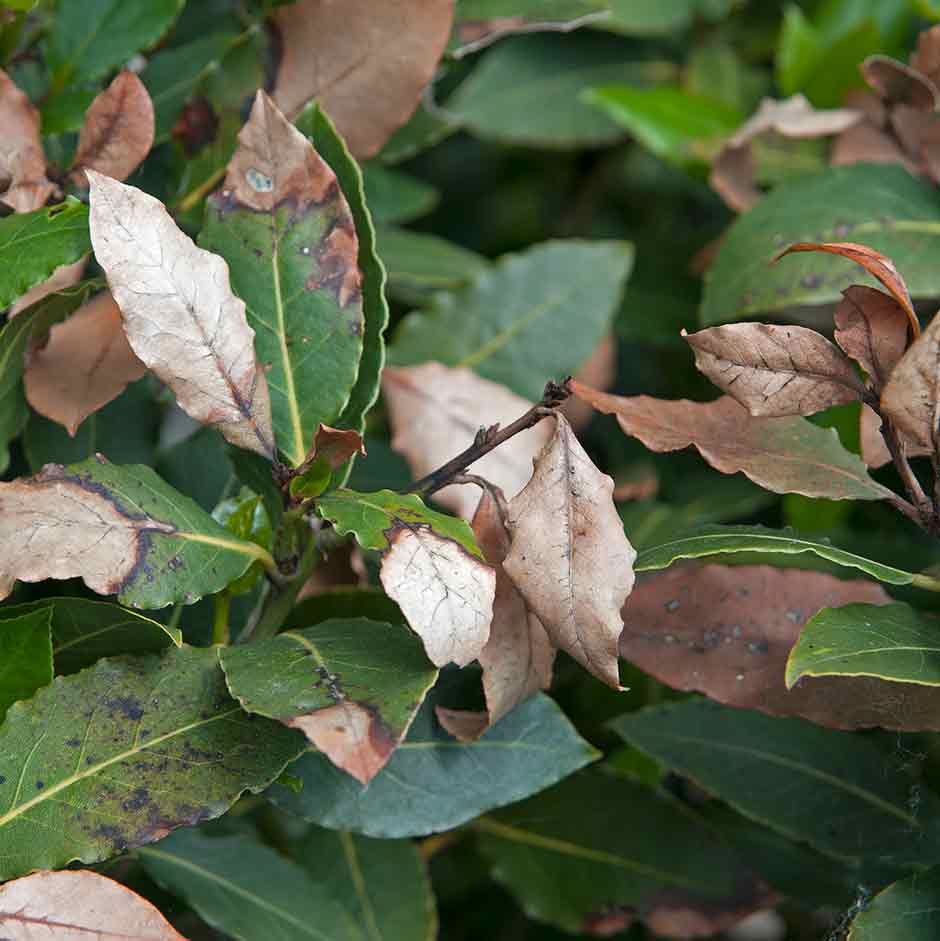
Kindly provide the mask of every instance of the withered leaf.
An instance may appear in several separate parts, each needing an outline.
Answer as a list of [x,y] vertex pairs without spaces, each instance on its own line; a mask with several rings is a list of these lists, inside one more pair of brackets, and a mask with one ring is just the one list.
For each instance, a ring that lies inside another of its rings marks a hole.
[[73,163],[72,177],[77,186],[87,186],[84,170],[91,169],[117,180],[125,180],[147,156],[153,144],[155,131],[154,107],[147,89],[137,75],[125,69],[94,100],[86,113]]
[[903,166],[914,175],[918,169],[893,137],[880,128],[865,120],[847,129],[838,136],[833,145],[830,154],[830,163],[835,166],[865,163],[896,164]]
[[907,344],[908,322],[906,313],[894,298],[877,289],[862,285],[852,285],[843,292],[843,299],[837,307],[834,316],[836,341],[845,352],[859,363],[869,376],[875,389],[880,390],[903,355]]
[[777,493],[800,493],[807,496],[835,499],[892,499],[892,492],[872,479],[857,456],[842,448],[834,431],[817,427],[801,417],[755,418],[729,395],[705,404],[684,400],[662,400],[645,396],[623,397],[602,393],[572,380],[571,386],[574,393],[604,413],[614,414],[625,434],[638,438],[652,451],[665,452],[694,446],[710,465],[724,473],[743,472],[758,485]]
[[265,376],[255,357],[254,334],[247,322],[244,302],[235,296],[229,284],[228,267],[222,258],[199,248],[177,226],[159,201],[135,188],[88,170],[91,192],[89,225],[96,258],[106,273],[111,291],[122,312],[128,341],[139,358],[174,391],[183,410],[202,423],[216,426],[231,443],[273,458],[274,446],[269,397]]
[[46,177],[46,162],[40,138],[40,115],[24,92],[19,89],[5,71],[0,68],[0,126],[3,130],[0,136],[0,200],[18,212],[29,212],[42,207],[56,188]]
[[934,111],[940,103],[940,96],[932,81],[916,69],[885,55],[874,55],[864,59],[859,68],[867,84],[889,105],[903,104],[922,111]]
[[803,678],[790,691],[785,687],[785,662],[805,623],[821,609],[854,603],[887,604],[892,600],[877,583],[861,579],[844,581],[825,573],[759,566],[681,565],[655,576],[641,578],[623,609],[625,627],[620,640],[621,655],[666,684],[682,691],[698,691],[722,703],[781,716],[795,716],[838,729],[855,729],[875,726],[892,729],[940,729],[940,688],[890,682],[868,677],[829,676]]
[[[863,460],[868,467],[877,469],[891,462],[892,458],[881,432],[882,422],[876,412],[869,406],[863,405],[860,413],[859,426],[860,451]],[[899,435],[901,445],[907,457],[922,457],[932,453],[932,447],[918,444],[905,435]]]
[[355,454],[365,455],[366,453],[362,437],[358,432],[348,429],[339,429],[320,423],[317,430],[313,443],[304,463],[308,465],[318,460],[323,460],[334,470],[342,466]]
[[536,459],[533,476],[522,492],[510,501],[506,520],[512,544],[502,566],[557,648],[563,649],[604,682],[618,689],[617,641],[622,627],[620,609],[634,583],[633,563],[637,554],[627,539],[612,498],[613,480],[598,470],[578,442],[565,417],[557,415],[554,434]]
[[891,259],[870,247],[854,243],[834,243],[800,242],[791,245],[776,257],[775,262],[791,253],[817,251],[834,254],[847,258],[858,264],[881,283],[904,310],[914,336],[919,336],[920,326],[906,284]]
[[387,594],[398,603],[409,625],[423,641],[428,658],[437,667],[453,662],[462,667],[478,657],[488,641],[493,614],[496,579],[494,569],[472,554],[456,540],[441,536],[425,525],[396,524],[386,535],[390,544],[381,557],[380,580]]
[[707,329],[691,334],[681,333],[694,351],[697,368],[713,382],[739,402],[754,416],[811,415],[831,406],[861,399],[865,389],[851,362],[835,345],[814,330],[798,326],[752,323],[737,323]]
[[[500,384],[480,377],[468,368],[449,368],[433,361],[414,367],[384,369],[382,386],[392,428],[392,447],[405,456],[414,475],[419,478],[432,471],[470,445],[479,429],[496,423],[506,425],[523,415],[532,405]],[[471,470],[500,488],[511,498],[523,488],[531,476],[532,460],[551,436],[551,427],[543,422],[507,441],[473,464]],[[472,518],[479,498],[475,487],[450,486],[436,493],[435,500],[466,519]]]
[[935,26],[923,31],[918,36],[916,49],[910,57],[910,65],[921,74],[935,83],[940,82],[940,26]]
[[152,903],[114,880],[91,871],[41,871],[0,885],[0,928],[6,941],[72,941],[78,938],[100,939],[121,938],[137,941],[185,941]]
[[374,155],[397,128],[404,124],[417,105],[422,91],[432,77],[450,36],[455,0],[407,0],[377,4],[368,0],[304,0],[288,5],[279,5],[271,18],[281,38],[282,54],[276,78],[274,97],[280,109],[293,118],[310,99],[317,98],[356,158]]
[[64,426],[72,437],[85,419],[119,395],[129,383],[142,377],[147,370],[129,346],[125,335],[120,311],[109,292],[104,292],[89,301],[64,322],[51,328],[47,343],[29,356],[24,373],[25,397],[36,411]]
[[65,290],[77,284],[81,280],[87,261],[87,255],[75,262],[57,267],[49,278],[32,288],[14,302],[8,310],[8,317],[12,318],[33,304],[52,294]]

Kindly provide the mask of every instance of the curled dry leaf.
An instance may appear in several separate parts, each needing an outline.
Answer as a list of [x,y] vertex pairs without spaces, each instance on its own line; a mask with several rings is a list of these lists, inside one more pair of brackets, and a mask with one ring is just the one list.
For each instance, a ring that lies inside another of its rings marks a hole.
[[320,422],[312,446],[306,457],[304,465],[309,465],[318,460],[323,460],[334,470],[342,466],[355,454],[365,455],[366,451],[363,440],[360,434],[354,430],[333,428]]
[[72,437],[85,419],[119,395],[129,383],[142,377],[147,370],[131,349],[125,335],[120,311],[109,292],[104,292],[86,303],[65,322],[51,327],[47,343],[29,356],[24,373],[25,397],[36,411],[64,426]]
[[[506,425],[523,415],[533,405],[500,384],[480,377],[468,368],[450,368],[430,361],[414,368],[385,368],[382,385],[392,428],[392,447],[406,458],[416,478],[423,477],[469,446],[480,428],[495,423]],[[471,470],[500,488],[511,498],[523,488],[531,476],[532,460],[551,436],[551,426],[543,422],[511,439],[473,464]],[[476,489],[468,486],[449,486],[437,492],[434,499],[465,519],[472,519],[478,500]]]
[[523,491],[510,501],[506,520],[512,544],[503,564],[506,572],[546,630],[553,644],[571,655],[597,677],[618,689],[617,641],[622,627],[620,609],[634,583],[633,563],[637,554],[627,539],[612,498],[613,480],[598,470],[578,442],[566,419],[558,414],[554,434],[535,461],[533,476]]
[[940,85],[940,26],[934,26],[929,29],[922,31],[918,36],[916,49],[910,57],[910,65],[921,74],[925,76],[935,84]]
[[834,336],[839,346],[863,368],[869,376],[875,390],[880,391],[901,358],[907,345],[908,323],[906,312],[894,298],[877,289],[861,285],[852,285],[843,292],[843,299],[837,307],[834,316],[836,330]]
[[125,69],[94,100],[86,113],[73,163],[72,177],[77,186],[88,186],[84,170],[91,169],[117,180],[125,180],[147,156],[153,144],[155,132],[155,120],[153,104],[146,88],[136,74]]
[[6,883],[0,889],[0,933],[6,941],[75,941],[80,938],[97,939],[120,938],[135,941],[185,941],[154,905],[121,884],[95,872],[79,870],[75,871],[41,871]]
[[903,104],[921,111],[933,111],[940,105],[940,95],[932,81],[916,69],[887,56],[873,55],[865,59],[860,66],[860,70],[866,82],[888,106]]
[[109,285],[123,316],[127,338],[136,355],[173,390],[181,407],[195,420],[218,427],[227,441],[273,458],[274,446],[267,382],[254,353],[254,334],[247,322],[244,302],[235,296],[229,284],[228,267],[222,258],[199,248],[177,226],[159,201],[135,188],[88,170],[91,187],[90,233],[97,260],[107,275]]
[[0,69],[0,135],[0,201],[19,212],[29,212],[42,207],[56,188],[46,177],[46,163],[40,137],[40,115],[24,92],[19,89],[5,71]]
[[82,277],[87,261],[87,255],[75,262],[57,267],[48,279],[32,288],[14,302],[9,309],[7,317],[12,318],[33,304],[52,294],[65,290],[79,283]]
[[289,5],[279,5],[271,18],[280,35],[282,52],[275,82],[274,101],[288,116],[295,116],[310,99],[317,98],[356,158],[361,159],[375,154],[396,129],[405,123],[416,107],[422,91],[433,76],[451,33],[455,0],[400,0],[394,3],[375,3],[370,0],[302,0]]
[[728,393],[754,416],[812,415],[831,406],[862,399],[865,389],[850,360],[830,341],[815,331],[804,327],[754,323],[738,323],[706,329],[690,335],[682,330],[682,334],[693,349],[697,368],[721,389]]

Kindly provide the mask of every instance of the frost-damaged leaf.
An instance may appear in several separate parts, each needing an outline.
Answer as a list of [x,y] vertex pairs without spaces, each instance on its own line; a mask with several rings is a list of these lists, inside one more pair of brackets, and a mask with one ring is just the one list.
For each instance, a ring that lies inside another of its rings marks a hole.
[[835,340],[844,351],[859,363],[869,376],[876,391],[881,391],[907,347],[908,323],[906,312],[896,299],[877,289],[861,285],[854,285],[843,291],[843,299],[837,307],[834,315],[835,325]]
[[301,464],[320,423],[334,424],[348,402],[356,379],[363,347],[363,307],[356,232],[349,206],[330,167],[321,159],[308,139],[290,124],[264,92],[258,90],[249,119],[239,134],[239,146],[228,165],[224,188],[210,198],[200,245],[224,256],[230,267],[232,285],[245,304],[259,359],[265,366],[277,445],[293,466]]
[[19,614],[15,614],[0,608],[0,724],[10,705],[17,701],[29,699],[40,688],[51,683],[53,676],[53,666],[50,627],[52,607],[44,606]]
[[800,252],[825,252],[847,258],[855,262],[880,282],[898,303],[906,314],[913,336],[917,337],[920,332],[920,325],[906,284],[892,260],[880,252],[868,246],[849,242],[798,242],[791,245],[779,254],[775,260],[781,259],[788,254]]
[[6,941],[35,941],[40,937],[46,941],[74,941],[79,938],[121,938],[136,941],[185,941],[153,904],[119,883],[95,872],[81,871],[40,872],[9,882],[0,888],[0,928]]
[[119,395],[129,383],[142,377],[146,370],[127,342],[119,309],[108,291],[104,292],[84,305],[64,323],[52,327],[47,342],[29,356],[24,373],[24,387],[27,400],[36,411],[65,427],[73,437],[84,420]]
[[794,415],[810,415],[832,406],[862,399],[865,389],[850,360],[832,343],[816,331],[800,326],[748,323],[712,327],[693,334],[681,333],[694,351],[697,368],[720,388],[745,407],[752,416],[776,417]]
[[842,625],[841,638],[862,655],[864,647],[901,648],[911,637],[911,619],[903,624],[909,630],[895,634],[894,625],[902,626],[898,608],[915,615],[906,605],[890,604],[891,599],[877,583],[859,580],[843,581],[824,573],[756,566],[683,565],[651,578],[641,579],[623,609],[625,627],[620,639],[620,655],[675,689],[701,692],[722,703],[774,715],[800,717],[831,728],[854,729],[874,726],[907,731],[940,728],[940,690],[914,685],[906,671],[879,680],[873,670],[851,670],[852,659],[846,660],[844,669],[806,669],[805,675],[843,674],[793,683],[800,673],[793,670],[794,657],[807,664],[838,632],[820,634],[814,626],[819,619]]
[[358,159],[374,155],[397,128],[404,124],[417,106],[422,89],[430,82],[449,37],[453,18],[454,0],[404,0],[376,5],[368,0],[304,0],[276,8],[272,20],[281,38],[281,58],[275,82],[275,100],[283,112],[295,116],[310,99],[317,98]]
[[624,433],[640,440],[653,451],[664,452],[682,449],[693,445],[712,466],[724,473],[742,472],[759,485],[778,494],[792,492],[814,497],[873,500],[890,499],[893,493],[872,479],[860,459],[842,447],[834,430],[819,428],[802,417],[754,418],[728,395],[707,404],[683,400],[661,400],[645,396],[623,397],[601,393],[572,380],[573,392],[602,412],[615,415]]
[[401,626],[357,618],[331,619],[305,629],[287,631],[270,640],[260,640],[252,644],[220,649],[220,658],[230,692],[248,712],[261,714],[303,731],[311,742],[335,764],[365,784],[384,766],[403,737],[430,686],[434,684],[437,674],[424,656],[420,642]]
[[46,162],[40,138],[40,115],[25,93],[19,89],[5,71],[0,68],[0,127],[4,128],[0,142],[0,201],[20,213],[36,210],[43,206],[56,187],[46,177]]
[[117,180],[125,180],[147,156],[153,144],[155,123],[153,103],[142,81],[132,72],[124,70],[95,99],[86,113],[73,163],[72,177],[76,185],[87,186],[84,170],[89,168]]
[[472,522],[474,533],[486,559],[496,570],[496,585],[489,639],[478,657],[483,673],[483,687],[487,709],[483,712],[459,712],[438,707],[437,720],[460,740],[473,740],[508,713],[519,703],[540,689],[547,689],[551,683],[555,648],[544,628],[502,566],[510,547],[510,540],[495,496],[487,490],[483,494]]
[[227,263],[220,257],[197,247],[177,226],[158,199],[88,169],[91,208],[89,224],[96,257],[108,277],[110,289],[123,314],[127,338],[138,357],[173,390],[182,409],[199,422],[216,426],[231,443],[273,458],[274,444],[267,384],[254,352],[254,334],[245,317],[245,304],[232,293]]
[[80,576],[88,587],[101,594],[117,594],[120,601],[133,607],[153,609],[177,602],[190,603],[227,586],[257,560],[273,565],[268,552],[251,542],[235,538],[193,502],[166,484],[148,467],[140,465],[116,466],[99,457],[68,466],[49,464],[36,476],[0,484],[0,598],[9,594],[16,580],[31,582]]
[[262,717],[249,718],[228,695],[215,650],[185,647],[157,657],[107,659],[75,675],[58,678],[29,701],[12,706],[0,734],[0,879],[8,879],[33,869],[62,867],[74,860],[92,862],[162,838],[174,828],[221,816],[244,791],[255,793],[266,787],[303,748],[302,736]]
[[920,111],[935,111],[940,105],[940,95],[933,82],[914,68],[885,55],[873,55],[865,59],[859,67],[866,82],[887,105],[905,105]]
[[940,894],[940,865],[926,871],[916,873],[894,883],[869,900],[856,915],[847,936],[847,941],[933,941],[940,933],[940,909],[937,905],[937,899]]
[[612,498],[613,480],[596,468],[577,440],[565,417],[558,415],[554,435],[536,459],[533,476],[522,492],[510,501],[507,522],[512,544],[502,566],[533,612],[537,615],[555,646],[569,653],[594,675],[618,689],[617,640],[622,629],[620,609],[634,584],[633,565],[636,554],[625,535]]
[[[383,391],[392,427],[392,447],[406,457],[416,479],[424,476],[470,445],[479,429],[496,423],[505,426],[524,414],[533,405],[502,385],[480,377],[468,368],[449,369],[435,361],[406,368],[386,368],[383,378]],[[472,470],[513,497],[525,486],[531,475],[532,461],[552,435],[548,423],[539,423],[489,453],[472,465]],[[435,494],[435,500],[467,519],[471,518],[478,502],[476,488],[465,486],[447,486]]]

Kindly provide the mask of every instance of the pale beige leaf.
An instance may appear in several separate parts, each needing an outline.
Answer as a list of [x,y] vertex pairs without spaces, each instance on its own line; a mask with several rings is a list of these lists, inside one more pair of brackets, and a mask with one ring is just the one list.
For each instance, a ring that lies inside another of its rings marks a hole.
[[40,138],[40,115],[24,92],[19,89],[5,71],[0,68],[0,201],[18,212],[29,212],[42,207],[56,188],[46,177],[46,162]]
[[837,307],[834,316],[836,341],[845,352],[859,363],[870,377],[875,388],[880,390],[903,355],[907,345],[908,321],[906,313],[894,298],[877,289],[862,285],[852,285],[843,292],[843,299]]
[[865,390],[850,360],[833,344],[819,333],[806,327],[753,323],[738,323],[706,329],[693,334],[681,333],[694,351],[697,368],[713,382],[739,402],[754,416],[812,415],[831,406],[861,399]]
[[75,262],[57,267],[48,279],[33,287],[13,303],[8,312],[8,317],[12,318],[33,304],[52,294],[62,291],[78,283],[82,278],[88,256],[86,255]]
[[154,108],[148,91],[136,74],[126,70],[118,74],[108,87],[96,97],[86,113],[73,163],[72,177],[77,186],[87,186],[84,170],[91,169],[117,180],[125,180],[147,156],[153,144],[155,131]]
[[186,941],[150,902],[114,880],[90,871],[41,871],[0,885],[0,936],[6,941],[109,941]]
[[472,555],[458,542],[438,535],[427,526],[399,523],[386,533],[390,546],[382,555],[380,579],[387,594],[398,603],[408,623],[423,642],[429,659],[438,667],[453,662],[462,667],[478,657],[488,640],[493,613],[496,577],[494,569]]
[[[393,434],[392,447],[406,458],[415,477],[423,477],[471,445],[478,430],[496,423],[505,426],[524,414],[533,405],[500,384],[481,378],[468,368],[452,369],[430,361],[417,367],[385,368],[382,385]],[[548,423],[542,422],[505,443],[474,463],[470,469],[500,488],[511,498],[523,488],[531,476],[532,460],[552,434]],[[471,519],[478,503],[477,489],[467,486],[450,486],[436,493],[433,499],[466,519]]]
[[129,383],[142,377],[147,370],[131,349],[125,335],[120,311],[109,292],[103,292],[81,307],[66,322],[52,326],[47,343],[29,356],[24,373],[24,385],[27,400],[36,411],[64,426],[73,437],[85,419],[119,395]]
[[523,491],[510,501],[507,522],[512,544],[503,567],[556,646],[563,649],[604,682],[618,689],[617,643],[622,626],[620,610],[633,585],[635,551],[627,539],[612,498],[613,480],[594,466],[563,416],[557,416],[554,435],[536,459],[533,476]]
[[141,191],[89,170],[91,187],[90,232],[96,258],[105,271],[111,291],[122,312],[128,341],[139,358],[174,391],[181,408],[200,423],[217,426],[225,438],[236,445],[273,458],[274,446],[267,381],[254,353],[254,332],[248,325],[244,303],[231,290],[227,263],[220,257],[197,247],[178,227],[159,201]]
[[417,105],[422,91],[432,78],[449,39],[453,17],[454,0],[397,0],[393,3],[376,3],[371,0],[303,0],[276,8],[271,19],[281,39],[281,58],[275,82],[274,98],[280,109],[293,118],[309,100],[316,98],[333,121],[355,157],[362,158],[374,155],[397,128],[404,124]]

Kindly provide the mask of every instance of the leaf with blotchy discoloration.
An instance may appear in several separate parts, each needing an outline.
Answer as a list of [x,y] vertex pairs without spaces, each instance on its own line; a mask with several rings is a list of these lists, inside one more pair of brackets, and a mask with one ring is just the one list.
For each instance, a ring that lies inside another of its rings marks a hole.
[[137,941],[185,941],[152,903],[114,880],[93,871],[37,872],[0,886],[0,925],[5,941],[35,941],[40,937],[46,941],[74,941],[78,938],[100,939],[121,938]]
[[220,657],[229,689],[247,711],[267,716],[304,732],[313,744],[335,764],[365,784],[388,762],[438,673],[425,658],[420,642],[401,626],[358,618],[345,620],[331,619],[305,629],[286,631],[275,638],[241,646],[220,649]]
[[28,212],[41,208],[56,188],[46,177],[46,163],[40,137],[40,115],[24,92],[19,89],[5,71],[0,68],[0,127],[4,128],[0,141],[0,201],[18,212]]
[[502,566],[542,624],[555,646],[564,650],[603,681],[618,689],[617,640],[623,625],[619,612],[634,583],[633,564],[636,554],[626,537],[612,498],[613,480],[598,470],[578,442],[565,417],[557,415],[554,435],[536,459],[533,476],[523,491],[510,501],[506,520],[512,544]]
[[49,464],[36,476],[0,484],[0,598],[8,595],[17,579],[26,582],[81,577],[89,588],[101,594],[117,594],[121,602],[134,607],[152,609],[178,602],[191,603],[228,585],[258,559],[273,567],[269,554],[257,544],[234,537],[193,502],[162,481],[150,468],[140,465],[116,466],[99,457],[68,466]]
[[876,391],[882,388],[902,356],[907,345],[908,323],[905,311],[894,298],[875,288],[854,284],[843,292],[843,299],[835,310],[835,340],[844,351],[861,365],[868,375]]
[[281,110],[293,116],[310,100],[317,97],[358,159],[374,155],[397,128],[404,124],[417,106],[422,90],[431,80],[449,37],[453,18],[454,0],[399,0],[395,3],[374,4],[371,0],[304,0],[275,9],[272,21],[281,38],[281,58],[276,78],[274,97]]
[[697,368],[720,388],[728,393],[754,416],[775,417],[793,415],[811,415],[831,406],[862,399],[865,389],[850,360],[832,343],[816,331],[800,326],[748,323],[726,325],[706,329],[693,334],[681,333],[694,351]]
[[73,164],[72,177],[77,185],[86,185],[85,169],[91,169],[117,180],[125,180],[147,156],[153,144],[155,129],[154,107],[148,92],[142,81],[132,72],[125,70],[118,74],[108,87],[95,98],[86,114]]
[[254,329],[258,357],[265,366],[277,445],[295,467],[302,463],[319,424],[334,424],[347,404],[356,380],[363,348],[363,307],[357,236],[350,209],[331,168],[319,156],[310,141],[294,128],[263,91],[258,91],[249,119],[239,134],[239,146],[229,163],[224,188],[210,199],[200,245],[223,255],[230,264],[233,287],[245,302],[248,321]]
[[254,353],[254,334],[245,317],[245,304],[232,293],[227,263],[220,257],[197,247],[177,226],[161,202],[139,190],[88,170],[91,206],[89,224],[96,258],[106,273],[111,291],[123,315],[127,338],[138,357],[173,390],[182,409],[199,422],[216,426],[229,442],[273,458],[274,443],[267,383]]

